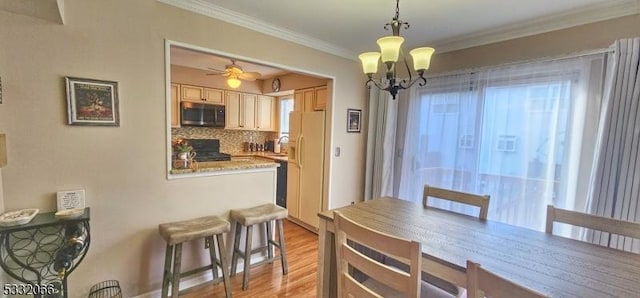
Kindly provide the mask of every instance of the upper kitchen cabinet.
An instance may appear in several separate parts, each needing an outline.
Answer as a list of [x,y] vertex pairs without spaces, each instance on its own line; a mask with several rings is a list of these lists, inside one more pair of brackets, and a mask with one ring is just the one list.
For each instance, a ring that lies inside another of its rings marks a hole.
[[327,86],[320,86],[322,87],[318,87],[314,88],[314,95],[315,95],[313,104],[314,110],[324,110],[326,109],[327,97]]
[[327,86],[319,86],[319,87],[296,90],[294,94],[294,111],[307,112],[322,110],[326,109],[327,93]]
[[211,104],[215,104],[224,105],[224,90],[218,89],[187,85],[181,85],[181,100],[183,101],[202,102]]
[[180,96],[179,98],[180,92],[180,85],[172,83],[171,86],[171,127],[180,127]]
[[237,92],[227,91],[225,94],[226,99],[225,102],[226,111],[225,120],[226,121],[225,126],[226,129],[242,129],[241,112],[241,93]]
[[269,96],[259,95],[257,98],[255,116],[256,114],[256,129],[260,131],[277,131],[276,106],[276,101],[274,97]]
[[242,98],[241,105],[241,120],[243,124],[243,129],[248,130],[252,130],[256,128],[256,116],[255,112],[256,108],[257,95],[253,94],[245,94],[243,93],[241,97]]
[[259,108],[257,107],[258,95],[231,91],[226,91],[226,116],[225,118],[226,122],[225,129],[252,130],[256,130],[258,118],[256,112]]

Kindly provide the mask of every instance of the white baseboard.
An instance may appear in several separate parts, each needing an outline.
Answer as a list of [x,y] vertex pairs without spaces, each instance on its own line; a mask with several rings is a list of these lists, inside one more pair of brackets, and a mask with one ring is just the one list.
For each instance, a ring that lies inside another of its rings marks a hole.
[[[190,277],[181,279],[180,284],[180,291],[209,282],[213,280],[213,273],[209,270],[204,272],[194,275]],[[162,292],[161,294],[162,288],[133,297],[134,298],[157,298],[161,297]],[[255,264],[262,261],[268,258],[265,256],[255,256],[251,258],[251,264]],[[236,274],[241,274],[243,271],[243,265],[242,260],[240,257],[237,268]],[[219,277],[222,274],[219,268],[218,270]],[[171,285],[169,288],[169,294],[171,291]]]

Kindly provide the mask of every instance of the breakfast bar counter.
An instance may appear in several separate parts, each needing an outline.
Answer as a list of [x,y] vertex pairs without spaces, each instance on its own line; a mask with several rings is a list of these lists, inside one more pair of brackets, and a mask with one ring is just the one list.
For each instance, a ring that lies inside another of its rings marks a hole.
[[205,173],[225,172],[239,170],[249,170],[278,168],[279,164],[275,162],[267,160],[259,160],[237,160],[225,161],[203,162],[198,162],[195,167],[186,169],[172,169],[170,173],[173,175],[186,174]]

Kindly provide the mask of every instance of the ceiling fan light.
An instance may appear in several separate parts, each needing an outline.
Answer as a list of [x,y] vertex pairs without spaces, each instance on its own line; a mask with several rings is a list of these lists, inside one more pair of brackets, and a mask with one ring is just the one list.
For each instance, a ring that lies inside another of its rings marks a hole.
[[423,70],[427,70],[430,66],[431,57],[435,50],[434,48],[428,47],[420,47],[422,48],[417,48],[410,51],[410,55],[412,56],[413,60],[414,68],[416,71]]
[[378,45],[380,46],[381,52],[382,61],[386,63],[387,62],[394,62],[394,63],[398,61],[400,49],[403,42],[404,42],[404,38],[399,36],[386,36],[388,37],[383,37],[377,40]]
[[380,58],[381,54],[377,52],[366,52],[364,53],[363,53],[358,56],[361,61],[363,69],[363,72],[368,75],[376,73],[378,68],[378,62]]
[[239,87],[241,85],[241,81],[238,78],[234,77],[229,77],[227,80],[227,84],[229,87],[234,89]]

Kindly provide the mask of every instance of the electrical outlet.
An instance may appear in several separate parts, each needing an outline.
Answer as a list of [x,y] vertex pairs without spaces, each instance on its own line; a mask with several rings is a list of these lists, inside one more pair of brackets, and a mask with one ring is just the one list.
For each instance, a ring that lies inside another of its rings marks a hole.
[[335,157],[340,157],[340,147],[336,147],[335,150]]

